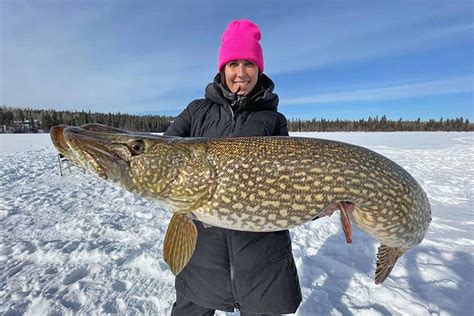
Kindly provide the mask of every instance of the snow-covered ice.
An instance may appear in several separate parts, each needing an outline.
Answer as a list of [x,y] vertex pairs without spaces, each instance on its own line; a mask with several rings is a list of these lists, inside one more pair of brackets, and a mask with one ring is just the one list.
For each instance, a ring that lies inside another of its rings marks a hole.
[[[108,313],[169,315],[174,298],[174,278],[162,257],[162,242],[171,214],[156,204],[135,196],[76,168],[59,177],[55,151],[47,134],[25,135],[0,134],[0,313],[33,315],[48,314],[104,314]],[[401,133],[295,133],[291,135],[334,139],[364,146],[383,154],[407,169],[426,190],[432,204],[433,220],[424,241],[398,261],[390,277],[381,285],[375,285],[373,279],[378,242],[355,228],[352,245],[346,244],[338,216],[317,220],[292,230],[293,246],[304,299],[296,315],[473,315],[474,235],[473,195],[474,181],[474,133]]]

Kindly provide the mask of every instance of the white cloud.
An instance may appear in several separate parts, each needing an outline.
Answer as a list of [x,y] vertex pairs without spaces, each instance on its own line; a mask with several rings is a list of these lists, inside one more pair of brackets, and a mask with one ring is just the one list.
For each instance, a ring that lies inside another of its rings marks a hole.
[[466,12],[461,6],[447,5],[443,3],[411,3],[408,7],[395,4],[382,4],[378,2],[372,6],[364,5],[348,8],[350,5],[337,5],[332,10],[317,12],[313,10],[304,10],[296,15],[289,15],[277,23],[267,27],[263,36],[267,70],[275,74],[281,74],[331,65],[346,64],[363,60],[392,56],[427,50],[438,47],[449,46],[458,37],[462,37],[466,40],[472,40],[472,34],[474,27],[471,13]]
[[[2,53],[0,63],[0,104],[21,106],[52,107],[60,109],[88,109],[106,111],[134,111],[134,105],[140,105],[140,100],[165,100],[164,95],[181,90],[204,88],[202,84],[213,78],[215,65],[213,56],[203,60],[208,42],[188,44],[200,49],[196,52],[191,49],[184,49],[185,42],[177,44],[172,41],[177,32],[166,28],[167,23],[176,23],[167,12],[153,11],[154,16],[149,12],[117,13],[121,8],[102,5],[91,7],[85,6],[67,10],[63,13],[57,11],[59,6],[47,9],[26,5],[10,8],[2,35]],[[160,22],[145,25],[154,20]],[[164,103],[163,108],[170,107]],[[121,22],[129,22],[129,26]]]
[[422,82],[418,82],[406,84],[384,87],[360,90],[329,93],[324,93],[312,96],[301,97],[281,100],[281,104],[286,105],[316,104],[321,103],[344,102],[367,101],[392,100],[437,95],[474,92],[474,75],[465,75],[444,79]]
[[[168,5],[153,3],[137,5],[133,1],[105,2],[77,2],[63,1],[42,3],[21,2],[2,2],[0,80],[0,104],[65,108],[80,108],[105,111],[137,111],[136,107],[170,108],[170,104],[185,104],[196,89],[202,90],[215,74],[217,52],[220,36],[227,22],[240,16],[235,16],[236,9],[246,5],[245,1],[232,4],[235,9],[222,4],[216,7],[213,1],[186,3],[187,10],[182,10],[182,4]],[[472,34],[472,21],[465,21],[468,14],[463,6],[449,5],[442,1],[435,4],[383,5],[377,1],[354,6],[349,3],[296,1],[287,7],[274,6],[249,0],[255,10],[239,13],[256,21],[262,27],[266,69],[270,75],[278,73],[282,74],[330,65],[336,65],[431,48],[448,43],[454,36]]]

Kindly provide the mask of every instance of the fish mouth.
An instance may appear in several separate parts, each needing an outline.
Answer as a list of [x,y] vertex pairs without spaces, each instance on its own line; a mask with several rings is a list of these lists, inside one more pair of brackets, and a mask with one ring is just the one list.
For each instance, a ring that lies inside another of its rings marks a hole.
[[126,134],[128,133],[117,129],[97,129],[95,125],[88,129],[88,126],[80,127],[74,127],[70,126],[64,128],[63,133],[64,140],[73,154],[73,160],[78,162],[84,167],[92,171],[104,179],[118,182],[122,182],[130,167],[129,163],[130,153],[126,146],[123,142],[113,139],[124,135],[115,136],[111,133]]
[[64,130],[69,126],[65,125],[57,125],[59,126],[55,126],[50,129],[50,136],[53,144],[60,154],[70,161],[76,164],[81,164],[77,159],[73,151],[66,141],[64,137]]

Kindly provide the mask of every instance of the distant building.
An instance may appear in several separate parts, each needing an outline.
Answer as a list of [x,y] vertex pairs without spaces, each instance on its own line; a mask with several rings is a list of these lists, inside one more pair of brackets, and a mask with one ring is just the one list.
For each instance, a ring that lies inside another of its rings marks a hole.
[[44,131],[41,128],[41,122],[38,120],[28,120],[22,121],[14,120],[12,126],[2,126],[2,130],[7,133],[40,133]]

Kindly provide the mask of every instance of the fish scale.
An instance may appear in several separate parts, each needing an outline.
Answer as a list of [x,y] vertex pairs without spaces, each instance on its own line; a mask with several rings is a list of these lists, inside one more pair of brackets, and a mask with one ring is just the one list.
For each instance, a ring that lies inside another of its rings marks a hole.
[[[359,212],[353,212],[355,222],[364,230],[380,232],[384,236],[383,229],[389,229],[389,225],[377,225],[388,220],[389,213],[396,209],[399,217],[415,219],[422,213],[410,211],[412,198],[418,198],[427,203],[427,199],[421,192],[410,194],[408,188],[415,188],[419,185],[399,166],[379,154],[361,147],[330,141],[301,138],[275,137],[215,139],[208,141],[208,158],[212,163],[217,172],[215,193],[207,204],[193,212],[197,218],[209,223],[234,229],[258,231],[270,231],[294,227],[320,215],[334,201],[349,201],[359,205]],[[414,232],[400,226],[399,231],[409,235]],[[258,221],[253,220],[255,215],[265,219]],[[417,229],[416,225],[408,225],[408,228]],[[344,169],[352,172],[345,173]]]
[[350,223],[354,223],[362,230],[382,242],[377,255],[376,283],[381,283],[387,278],[398,258],[421,242],[425,235],[431,220],[431,209],[426,193],[409,173],[391,160],[366,148],[336,141],[310,138],[284,137],[202,138],[183,139],[131,133],[96,124],[80,127],[70,127],[60,126],[51,130],[52,141],[59,151],[103,178],[114,181],[130,192],[162,202],[174,213],[165,238],[165,258],[174,273],[178,273],[184,267],[194,251],[197,232],[192,219],[198,219],[206,225],[246,231],[265,232],[288,229],[339,210],[342,226],[348,243],[352,242]]

